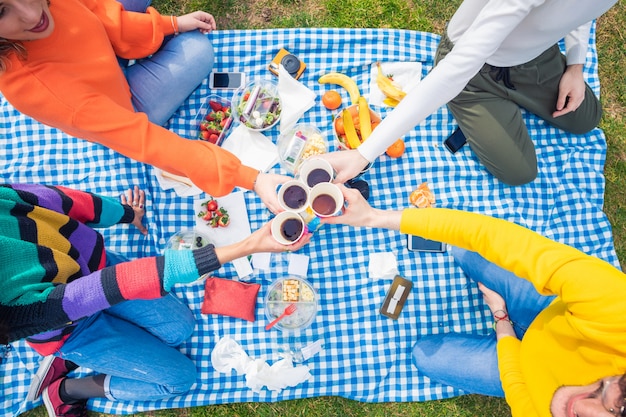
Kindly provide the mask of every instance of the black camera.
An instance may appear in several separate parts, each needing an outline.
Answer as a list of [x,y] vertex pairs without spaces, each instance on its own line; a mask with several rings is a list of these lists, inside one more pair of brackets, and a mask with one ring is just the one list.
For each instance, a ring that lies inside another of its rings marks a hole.
[[278,75],[279,65],[282,64],[285,69],[290,75],[296,79],[298,79],[304,71],[307,66],[295,56],[285,49],[281,48],[282,49],[278,52],[269,65],[269,70],[276,75]]

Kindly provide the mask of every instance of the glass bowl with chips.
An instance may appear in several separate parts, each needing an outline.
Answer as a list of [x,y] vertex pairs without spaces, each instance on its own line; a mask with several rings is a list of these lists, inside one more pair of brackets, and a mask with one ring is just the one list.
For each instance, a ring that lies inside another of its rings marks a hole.
[[276,279],[269,288],[265,298],[265,314],[269,323],[281,315],[284,311],[286,307],[293,303],[297,304],[297,309],[293,314],[286,316],[273,327],[283,331],[300,330],[307,328],[314,321],[318,308],[318,296],[316,291],[312,285],[306,280],[302,278],[294,276],[290,276],[284,278]]

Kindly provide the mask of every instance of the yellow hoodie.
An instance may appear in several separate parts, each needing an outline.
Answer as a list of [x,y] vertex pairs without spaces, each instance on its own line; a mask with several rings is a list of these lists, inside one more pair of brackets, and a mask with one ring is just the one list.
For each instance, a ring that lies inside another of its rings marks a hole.
[[621,375],[626,372],[626,275],[609,264],[564,244],[557,243],[523,227],[503,220],[477,214],[445,209],[407,209],[402,213],[401,232],[446,242],[478,253],[495,264],[531,282],[541,294],[558,296],[551,304],[536,317],[521,341],[513,337],[502,338],[497,345],[500,376],[507,401],[515,417],[550,416],[549,404],[556,389],[564,385],[586,385],[608,376]]

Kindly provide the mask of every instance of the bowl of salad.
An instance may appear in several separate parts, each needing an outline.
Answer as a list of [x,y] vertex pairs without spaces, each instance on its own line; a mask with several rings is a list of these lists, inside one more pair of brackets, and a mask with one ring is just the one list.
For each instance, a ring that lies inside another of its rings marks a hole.
[[281,105],[278,92],[278,84],[271,80],[255,80],[247,84],[242,88],[235,91],[232,100],[232,110],[234,119],[250,129],[256,131],[262,131],[267,130],[275,126],[280,119],[281,109]]

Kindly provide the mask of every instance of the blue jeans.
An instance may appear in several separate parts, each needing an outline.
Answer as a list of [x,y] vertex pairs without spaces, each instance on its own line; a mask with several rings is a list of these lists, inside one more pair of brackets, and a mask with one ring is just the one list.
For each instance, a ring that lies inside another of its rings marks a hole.
[[[432,380],[470,393],[502,397],[504,396],[499,375],[496,348],[495,331],[488,335],[451,333],[422,336],[413,347],[413,362],[418,369]],[[530,282],[526,281],[486,260],[476,253],[454,247],[450,250],[456,261],[469,278],[484,285],[500,294],[505,300],[510,318],[514,323],[515,333],[520,340],[530,324],[540,312],[552,302],[555,296],[544,296],[538,293]]]
[[[105,396],[111,400],[145,401],[162,399],[187,392],[196,381],[197,371],[194,363],[175,348],[191,336],[195,326],[195,319],[188,307],[174,296],[170,294],[161,298],[152,300],[132,300],[120,303],[80,321],[60,350],[59,356],[80,366],[89,368],[98,373],[107,375],[105,379]],[[107,267],[129,260],[119,253],[107,251]]]
[[92,369],[97,373],[107,375],[105,379],[105,395],[111,400],[144,401],[157,400],[186,393],[196,381],[197,371],[195,364],[188,358],[175,348],[191,336],[195,326],[195,319],[188,307],[171,294],[155,300],[134,300],[123,302],[91,316],[81,321],[60,350],[59,356],[80,366]]
[[[136,111],[146,113],[150,121],[158,125],[164,125],[189,96],[207,77],[213,68],[214,60],[214,54],[213,47],[207,36],[195,30],[175,36],[166,37],[160,49],[151,56],[138,60],[133,65],[127,66],[127,61],[120,59],[121,66],[131,90],[133,105]],[[142,0],[120,0],[126,10],[144,12],[150,1]]]

